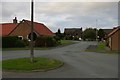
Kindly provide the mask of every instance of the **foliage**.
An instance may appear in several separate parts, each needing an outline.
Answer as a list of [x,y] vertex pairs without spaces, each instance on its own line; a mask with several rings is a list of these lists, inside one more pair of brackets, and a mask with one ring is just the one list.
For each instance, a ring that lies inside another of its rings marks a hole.
[[98,35],[101,42],[101,38],[102,39],[105,37],[105,33],[103,29],[99,29],[98,34]]
[[44,70],[42,71],[46,70],[53,69],[58,67],[62,65],[63,63],[61,61],[47,58],[43,58],[37,57],[38,58],[34,58],[34,61],[36,62],[32,63],[30,62],[30,58],[23,58],[13,59],[3,60],[2,63],[2,68],[6,70],[19,70],[17,71],[21,70],[19,71],[25,71],[40,70]]
[[61,33],[60,29],[58,29],[58,32],[54,33],[57,35],[54,37],[56,41],[59,41],[64,38],[64,34]]
[[79,37],[78,36],[74,36],[73,40],[74,39],[75,40],[79,40]]
[[7,48],[20,47],[25,47],[25,44],[23,40],[21,40],[16,36],[5,36],[7,37],[2,37],[2,46],[3,48]]
[[25,46],[29,46],[29,41],[27,39],[23,39],[23,41],[25,45]]
[[96,30],[91,28],[87,28],[83,33],[82,37],[85,41],[87,39],[90,40],[95,40],[96,38]]
[[97,49],[100,50],[104,50],[106,46],[105,43],[106,42],[99,42],[97,46]]
[[107,38],[105,41],[106,46],[108,47],[109,45],[109,40]]
[[35,46],[38,47],[50,47],[55,46],[57,42],[56,41],[53,37],[50,37],[46,36],[48,37],[44,36],[40,36],[42,37],[38,37],[35,41]]
[[65,38],[67,40],[73,40],[73,37],[69,35],[66,35]]

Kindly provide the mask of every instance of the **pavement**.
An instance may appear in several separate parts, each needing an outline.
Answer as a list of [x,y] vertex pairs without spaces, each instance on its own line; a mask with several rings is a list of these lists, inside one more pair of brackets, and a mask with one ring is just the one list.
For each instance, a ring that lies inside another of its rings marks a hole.
[[[46,72],[15,72],[3,71],[2,75],[4,79],[5,78],[118,78],[118,55],[116,54],[108,54],[92,52],[85,52],[84,50],[90,45],[95,45],[98,43],[94,42],[89,42],[79,41],[81,42],[77,42],[74,44],[62,47],[59,47],[48,50],[35,50],[35,57],[46,57],[60,60],[64,62],[64,65],[61,67],[57,69],[48,71]],[[25,57],[29,57],[30,55],[30,51],[28,50],[18,50],[16,51],[3,51],[2,56],[3,60],[6,59],[18,58]]]

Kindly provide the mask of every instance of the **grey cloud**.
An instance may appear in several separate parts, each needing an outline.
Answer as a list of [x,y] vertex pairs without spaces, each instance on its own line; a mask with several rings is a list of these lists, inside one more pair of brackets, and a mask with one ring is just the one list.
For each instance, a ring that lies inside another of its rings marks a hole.
[[2,15],[3,21],[8,20],[9,18],[9,20],[14,18],[15,16],[19,16],[21,19],[21,15],[23,17],[29,16],[27,15],[30,15],[30,6],[28,2],[2,2]]
[[[50,2],[36,2],[35,5],[35,21],[45,23],[48,27],[54,31],[56,30],[60,27],[62,30],[66,27],[82,27],[84,28],[88,26],[95,26],[96,22],[95,21],[97,18],[98,20],[99,27],[105,27],[110,26],[112,27],[116,25],[117,23],[118,8],[117,3],[113,2],[79,2]],[[3,22],[4,21],[10,21],[15,15],[20,19],[24,19],[22,18],[29,19],[30,19],[30,3],[28,2],[4,2],[6,3],[2,3]]]

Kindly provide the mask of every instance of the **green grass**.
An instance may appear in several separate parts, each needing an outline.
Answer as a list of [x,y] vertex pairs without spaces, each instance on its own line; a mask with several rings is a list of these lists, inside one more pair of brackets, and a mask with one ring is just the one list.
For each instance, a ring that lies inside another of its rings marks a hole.
[[61,45],[67,45],[75,43],[71,40],[61,40]]
[[38,71],[36,70],[41,71],[45,71],[57,68],[63,65],[63,62],[62,62],[58,60],[46,58],[42,58],[38,57],[40,58],[34,58],[34,61],[36,62],[32,63],[30,62],[30,58],[21,58],[15,59],[3,60],[2,63],[2,69],[5,70],[12,70],[15,71],[13,70],[18,71]]
[[97,46],[97,50],[105,50],[106,46],[104,42],[99,42]]
[[94,52],[103,53],[116,54],[120,54],[120,52],[110,51],[112,50],[107,49],[106,44],[105,46],[105,42],[99,42],[96,47],[95,49],[87,49],[84,51],[90,52]]
[[2,61],[0,61],[0,70],[2,70]]

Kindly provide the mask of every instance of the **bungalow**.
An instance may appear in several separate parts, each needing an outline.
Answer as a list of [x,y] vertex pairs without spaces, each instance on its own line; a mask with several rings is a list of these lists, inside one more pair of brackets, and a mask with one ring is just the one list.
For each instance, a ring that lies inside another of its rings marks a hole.
[[108,39],[109,44],[107,45],[109,46],[111,50],[116,51],[120,51],[120,26],[116,27],[118,28],[113,29],[113,31],[109,33],[107,37]]
[[[28,36],[30,35],[31,29],[31,21],[27,20],[22,19],[24,20],[20,21],[20,23],[17,22],[17,20],[16,16],[14,20],[13,18],[13,23],[6,23],[0,24],[1,26],[2,24],[2,34],[0,34],[0,36],[17,36],[25,39],[29,39]],[[38,37],[39,36],[54,36],[54,33],[43,24],[41,23],[34,22],[33,25],[34,25],[33,30],[34,34]]]
[[108,34],[114,29],[103,29],[104,33],[105,33],[105,37],[104,38],[106,39]]
[[104,33],[105,33],[105,37],[114,29],[103,29]]
[[65,28],[64,33],[66,36],[73,37],[82,38],[82,28]]

